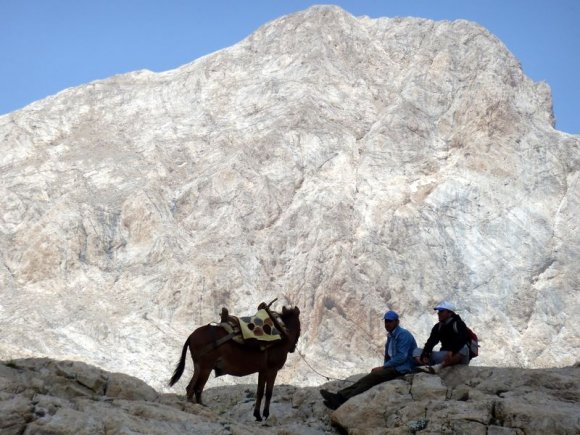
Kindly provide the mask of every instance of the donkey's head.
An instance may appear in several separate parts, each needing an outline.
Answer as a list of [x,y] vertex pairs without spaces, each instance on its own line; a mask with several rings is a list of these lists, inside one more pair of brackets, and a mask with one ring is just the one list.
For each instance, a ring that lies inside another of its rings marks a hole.
[[294,307],[288,308],[284,306],[282,312],[281,317],[284,322],[288,331],[288,339],[290,340],[291,346],[288,352],[292,353],[295,351],[301,332],[301,327],[299,317],[300,311],[298,307]]

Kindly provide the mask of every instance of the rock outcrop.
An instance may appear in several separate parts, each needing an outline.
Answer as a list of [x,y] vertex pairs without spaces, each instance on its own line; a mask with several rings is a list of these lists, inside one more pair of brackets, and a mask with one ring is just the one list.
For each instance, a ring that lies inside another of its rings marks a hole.
[[[253,422],[252,412],[255,396],[255,385],[243,385],[213,388],[203,393],[207,407],[186,402],[183,396],[172,394],[160,394],[140,380],[120,373],[110,373],[83,363],[42,359],[28,359],[0,363],[0,430],[3,434],[88,434],[92,435],[118,433],[159,434],[301,434],[324,434],[342,431],[354,434],[408,434],[412,433],[431,434],[451,433],[476,435],[575,434],[580,431],[580,367],[540,370],[480,367],[457,367],[444,370],[442,377],[424,374],[407,375],[401,379],[381,384],[347,402],[335,412],[325,409],[317,388],[282,385],[275,386],[270,418],[264,423]],[[326,388],[338,388],[348,381],[330,383]]]
[[[169,378],[183,342],[195,327],[217,320],[223,304],[234,314],[252,314],[259,302],[275,299],[301,307],[303,328],[299,351],[312,366],[328,376],[342,377],[380,361],[384,339],[381,314],[388,307],[400,312],[403,322],[422,343],[433,323],[432,304],[447,297],[463,309],[459,312],[483,340],[478,364],[541,367],[572,365],[580,359],[579,304],[580,229],[579,137],[555,131],[549,86],[527,79],[520,65],[501,42],[480,26],[466,21],[441,22],[410,18],[356,18],[336,7],[315,7],[268,23],[240,43],[172,71],[158,74],[143,71],[117,76],[67,90],[0,118],[0,358],[39,356],[79,360],[138,377],[160,390]],[[295,354],[281,373],[281,381],[315,385],[321,379]]]

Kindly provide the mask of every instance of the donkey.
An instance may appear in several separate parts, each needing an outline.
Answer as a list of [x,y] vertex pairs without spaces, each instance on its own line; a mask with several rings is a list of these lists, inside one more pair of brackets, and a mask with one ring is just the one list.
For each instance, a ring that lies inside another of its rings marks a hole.
[[[196,403],[202,404],[202,392],[212,370],[215,370],[216,376],[227,374],[235,376],[244,376],[258,372],[258,382],[256,396],[256,401],[253,414],[257,421],[262,421],[262,416],[267,420],[269,416],[269,408],[277,372],[283,367],[287,359],[288,353],[294,352],[301,333],[298,307],[290,308],[284,307],[280,316],[283,322],[282,331],[282,339],[263,350],[239,344],[231,340],[231,335],[223,328],[217,325],[207,325],[197,328],[184,343],[180,360],[177,365],[168,386],[173,386],[180,378],[184,371],[188,347],[191,353],[194,366],[194,374],[186,389],[188,401],[193,402],[194,393]],[[265,392],[264,414],[260,415],[261,402]]]

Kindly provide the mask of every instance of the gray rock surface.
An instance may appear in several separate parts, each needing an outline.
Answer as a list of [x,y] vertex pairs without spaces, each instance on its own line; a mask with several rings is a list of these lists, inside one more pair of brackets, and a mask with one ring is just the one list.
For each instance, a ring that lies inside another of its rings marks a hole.
[[347,429],[349,433],[408,433],[414,429],[424,428],[417,433],[426,434],[457,433],[472,434],[508,433],[513,434],[572,434],[580,432],[580,385],[579,380],[580,370],[579,366],[559,369],[530,369],[457,366],[443,370],[441,377],[421,373],[407,376],[403,379],[382,384],[348,401],[331,415],[334,425]]
[[279,381],[313,386],[323,380],[308,365],[327,376],[342,377],[380,363],[384,336],[380,314],[388,307],[401,312],[403,323],[423,342],[434,321],[432,305],[445,297],[456,302],[461,314],[483,339],[479,364],[531,367],[566,366],[579,361],[579,152],[580,138],[555,131],[549,86],[527,79],[519,63],[500,41],[480,26],[466,21],[440,22],[410,18],[356,18],[336,7],[314,7],[267,24],[236,45],[161,74],[144,71],[121,75],[67,90],[0,118],[0,358],[42,356],[83,361],[138,377],[160,390],[169,378],[184,340],[195,327],[217,320],[222,304],[235,314],[251,314],[260,302],[275,299],[301,307],[303,328],[298,354],[291,355]]
[[[319,434],[336,433],[340,430],[354,434],[430,434],[453,433],[478,434],[577,434],[580,430],[580,368],[527,369],[477,367],[455,367],[444,370],[441,377],[420,373],[382,384],[350,400],[333,412],[324,407],[317,388],[275,385],[270,417],[264,424],[253,421],[252,412],[255,395],[255,384],[211,388],[204,393],[205,406],[187,403],[182,395],[160,394],[140,380],[120,373],[112,373],[78,362],[43,359],[26,359],[0,362],[0,433],[5,434],[109,434],[113,433],[166,434]],[[347,380],[327,384],[326,388],[335,389],[348,384]]]

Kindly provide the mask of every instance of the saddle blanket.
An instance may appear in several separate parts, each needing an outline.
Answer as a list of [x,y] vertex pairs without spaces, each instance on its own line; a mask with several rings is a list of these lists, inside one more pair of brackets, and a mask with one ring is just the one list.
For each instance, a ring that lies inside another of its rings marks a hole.
[[244,339],[256,339],[262,341],[273,341],[282,339],[280,332],[276,327],[266,310],[260,309],[253,317],[249,316],[239,318],[240,322],[239,323],[242,334]]

